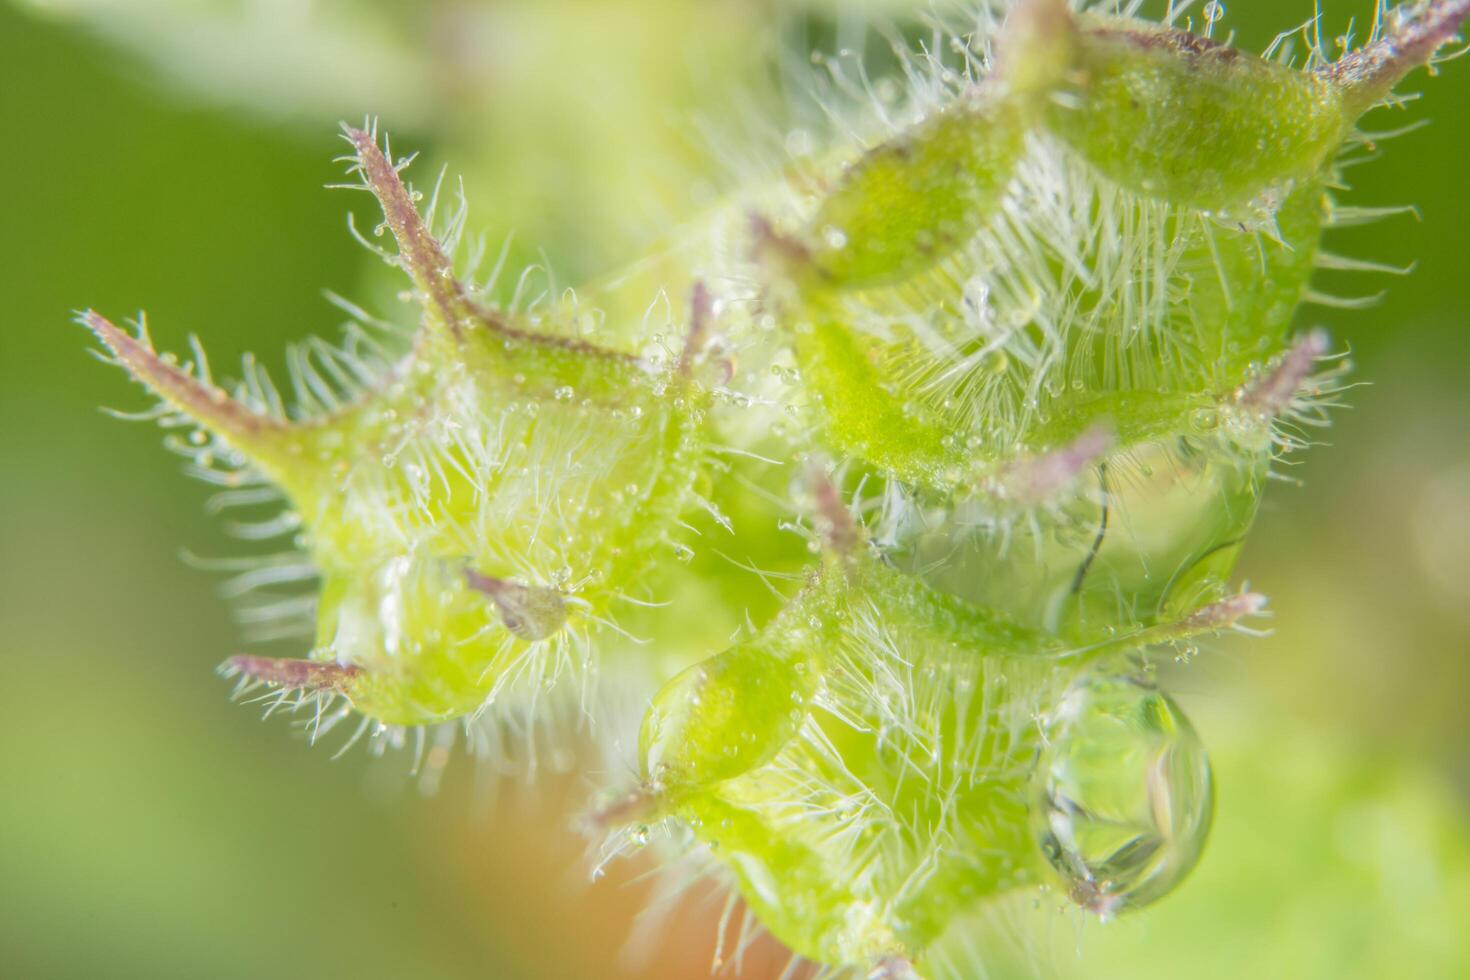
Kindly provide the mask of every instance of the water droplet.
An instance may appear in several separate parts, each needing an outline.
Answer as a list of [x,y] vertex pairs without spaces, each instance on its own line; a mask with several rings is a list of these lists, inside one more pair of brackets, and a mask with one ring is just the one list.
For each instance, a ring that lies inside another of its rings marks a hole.
[[787,134],[785,142],[787,151],[791,156],[799,158],[809,156],[815,151],[815,141],[811,133],[807,130],[798,128],[791,131]]
[[1212,818],[1212,777],[1206,753],[1191,725],[1173,702],[1144,681],[1131,677],[1092,675],[1073,684],[1047,718],[1046,740],[1033,779],[1033,828],[1045,856],[1062,877],[1074,902],[1104,918],[1152,903],[1174,888],[1198,862]]
[[1202,408],[1194,411],[1190,416],[1190,424],[1197,432],[1210,432],[1218,427],[1220,420],[1219,412],[1212,408]]
[[839,250],[845,247],[848,241],[846,233],[841,229],[834,226],[828,226],[822,230],[822,236],[824,244],[829,248],[835,250]]
[[575,393],[573,388],[569,386],[560,386],[554,390],[554,397],[560,401],[569,401],[574,397]]

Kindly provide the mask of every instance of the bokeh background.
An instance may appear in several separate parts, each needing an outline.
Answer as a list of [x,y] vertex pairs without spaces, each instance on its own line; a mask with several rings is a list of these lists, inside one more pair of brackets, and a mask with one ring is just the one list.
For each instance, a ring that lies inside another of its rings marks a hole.
[[[781,50],[846,43],[858,4],[816,0],[317,0],[17,0],[0,6],[0,977],[678,978],[707,976],[720,902],[690,900],[671,913],[641,960],[623,947],[650,887],[633,861],[592,886],[581,843],[567,828],[589,785],[575,776],[485,789],[459,764],[434,798],[422,798],[397,766],[354,753],[332,763],[284,724],[232,703],[212,668],[240,642],[214,578],[179,557],[238,553],[151,427],[105,418],[98,407],[141,408],[142,395],[94,358],[70,311],[91,305],[120,317],[145,308],[159,346],[182,350],[188,331],[204,335],[217,371],[251,349],[277,367],[286,342],[338,328],[324,288],[357,298],[392,297],[379,268],[345,233],[344,212],[363,203],[322,186],[341,177],[336,122],[379,113],[396,141],[466,174],[474,225],[496,240],[513,228],[517,261],[544,255],[570,280],[601,270],[719,190],[743,127],[761,120]],[[1355,350],[1357,388],[1329,438],[1271,491],[1241,572],[1272,599],[1272,637],[1216,646],[1175,679],[1213,754],[1220,788],[1216,833],[1200,871],[1157,910],[1102,928],[1041,909],[1043,942],[1010,959],[997,938],[991,975],[1087,977],[1470,977],[1470,517],[1470,139],[1470,64],[1448,64],[1406,111],[1370,120],[1380,130],[1431,119],[1432,125],[1384,143],[1382,158],[1350,170],[1354,205],[1415,204],[1420,212],[1330,236],[1332,251],[1417,268],[1407,279],[1340,275],[1323,286],[1356,296],[1389,290],[1371,309],[1309,312]],[[1311,3],[1234,0],[1222,25],[1255,51],[1311,14]],[[1371,14],[1370,0],[1332,0],[1323,36]],[[745,977],[775,976],[785,958],[762,945],[745,962]],[[903,20],[915,5],[891,1],[887,15]]]

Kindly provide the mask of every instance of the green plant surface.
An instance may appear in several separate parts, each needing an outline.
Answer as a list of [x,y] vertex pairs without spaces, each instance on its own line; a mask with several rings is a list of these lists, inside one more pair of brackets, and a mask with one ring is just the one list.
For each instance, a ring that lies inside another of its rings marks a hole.
[[1190,660],[1201,637],[1249,629],[1265,600],[1236,583],[1235,564],[1270,475],[1336,401],[1343,369],[1325,332],[1297,326],[1302,302],[1329,303],[1316,275],[1364,266],[1321,250],[1318,237],[1355,222],[1341,169],[1371,140],[1355,121],[1450,38],[1464,13],[1455,3],[1419,4],[1377,21],[1361,46],[1293,68],[1168,27],[1097,17],[1040,0],[950,21],[936,50],[902,63],[903,100],[836,104],[829,146],[761,176],[622,272],[578,290],[510,295],[466,260],[465,217],[438,183],[417,189],[374,128],[348,129],[351,173],[376,198],[383,223],[361,239],[406,274],[419,323],[410,334],[357,310],[342,346],[308,343],[289,354],[290,398],[248,362],[241,383],[217,384],[199,348],[188,363],[156,351],[141,319],[130,332],[91,311],[81,317],[112,358],[152,391],[172,448],[250,519],[245,536],[284,542],[275,556],[231,566],[261,640],[300,637],[294,658],[253,651],[226,660],[223,671],[306,716],[314,739],[346,721],[378,748],[409,743],[436,781],[455,739],[498,761],[507,744],[564,757],[581,725],[609,752],[632,742],[608,697],[653,689],[633,778],[612,778],[591,820],[608,858],[640,849],[654,835],[733,890],[776,939],[817,967],[882,978],[964,976],[975,967],[952,947],[957,932],[1039,889],[1104,920],[1153,904],[1192,873],[1211,825],[1215,779],[1198,735],[1157,674],[1158,654]]

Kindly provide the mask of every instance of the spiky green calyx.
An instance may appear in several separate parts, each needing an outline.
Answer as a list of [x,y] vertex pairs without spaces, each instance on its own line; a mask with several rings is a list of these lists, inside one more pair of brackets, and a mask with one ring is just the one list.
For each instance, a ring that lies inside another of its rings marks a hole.
[[[1336,384],[1324,333],[1290,328],[1323,256],[1317,240],[1335,216],[1336,158],[1363,113],[1449,37],[1466,12],[1462,2],[1418,4],[1337,63],[1298,71],[1167,27],[1073,12],[1056,0],[1029,0],[964,38],[964,69],[910,64],[915,100],[895,125],[862,120],[871,140],[802,159],[622,274],[527,312],[494,308],[459,276],[375,139],[351,130],[355,165],[382,208],[424,316],[410,355],[381,365],[332,410],[289,421],[262,391],[234,400],[91,313],[85,319],[116,357],[175,412],[284,491],[301,525],[303,555],[269,574],[321,576],[311,660],[235,657],[229,670],[280,689],[345,699],[370,720],[419,729],[538,692],[599,649],[663,683],[643,724],[639,782],[597,815],[614,851],[665,821],[702,843],[767,927],[804,957],[889,978],[923,973],[932,947],[979,905],[1009,890],[1048,884],[1103,918],[1156,901],[1189,874],[1205,841],[1212,797],[1208,762],[1187,719],[1147,675],[1147,648],[1190,646],[1261,611],[1262,599],[1230,584],[1272,460],[1320,410]],[[723,642],[748,604],[747,579],[685,543],[698,511],[749,554],[807,568],[776,611]],[[658,639],[642,654],[615,640],[620,600],[669,602],[644,617]],[[830,460],[831,477],[793,480],[785,464]],[[995,69],[978,53],[995,37]]]
[[[592,636],[617,616],[616,601],[674,541],[701,455],[708,390],[694,374],[696,349],[670,368],[649,365],[633,353],[598,346],[554,324],[534,326],[474,299],[423,220],[395,167],[368,131],[349,129],[354,169],[378,200],[398,246],[396,260],[415,286],[423,317],[411,351],[332,412],[293,422],[245,404],[156,356],[144,339],[131,337],[93,313],[84,320],[120,361],[175,411],[211,431],[283,490],[299,519],[304,549],[322,582],[312,659],[346,671],[335,686],[361,714],[387,725],[420,725],[459,718],[478,711],[510,685],[535,690],[592,656]],[[278,684],[288,675],[254,671],[252,658],[232,660],[233,670]]]

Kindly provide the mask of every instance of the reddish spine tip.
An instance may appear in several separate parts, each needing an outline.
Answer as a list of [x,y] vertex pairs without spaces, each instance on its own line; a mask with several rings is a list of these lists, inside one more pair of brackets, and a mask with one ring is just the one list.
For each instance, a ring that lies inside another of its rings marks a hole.
[[865,980],[919,980],[919,975],[915,970],[913,963],[907,957],[896,955],[884,956],[866,976]]
[[753,259],[760,264],[772,266],[789,277],[795,270],[813,268],[811,251],[801,243],[780,233],[767,218],[758,213],[752,213],[749,220],[752,240],[751,253]]
[[1357,51],[1348,54],[1320,70],[1324,77],[1345,89],[1350,106],[1360,114],[1387,96],[1395,84],[1416,67],[1429,63],[1440,48],[1455,37],[1470,14],[1470,0],[1429,0],[1410,9],[1396,8],[1388,14],[1392,22],[1390,28],[1376,41]]
[[1230,628],[1245,618],[1261,614],[1266,607],[1267,597],[1259,593],[1244,592],[1199,608],[1182,623],[1187,632],[1211,631]]
[[236,447],[248,452],[252,447],[252,438],[268,431],[285,429],[285,422],[254,411],[230,398],[223,390],[205,383],[180,367],[163,359],[143,340],[127,333],[93,310],[82,313],[78,321],[89,329],[139,383],[143,384],[178,410],[230,440],[243,444]]
[[1311,331],[1302,337],[1288,350],[1275,367],[1253,382],[1243,387],[1237,395],[1237,402],[1243,408],[1262,417],[1276,417],[1286,412],[1297,393],[1313,372],[1318,361],[1327,355],[1330,341],[1326,331],[1319,328]]
[[650,784],[641,784],[593,810],[583,820],[583,830],[589,834],[602,834],[635,823],[649,822],[657,817],[661,798],[660,789]]
[[506,339],[597,356],[633,361],[632,355],[608,350],[578,339],[538,334],[519,328],[506,317],[482,305],[469,295],[455,274],[452,261],[423,220],[395,166],[379,146],[373,133],[347,126],[344,133],[356,152],[356,167],[368,189],[378,201],[399,249],[399,262],[418,287],[437,316],[455,339],[460,340],[467,325],[483,327]]
[[484,575],[472,569],[466,569],[466,582],[470,588],[488,596],[495,606],[504,624],[512,633],[529,642],[547,639],[557,633],[567,621],[567,610],[565,601],[557,590]]
[[472,569],[466,569],[466,581],[470,588],[493,597],[504,595],[516,587],[513,583],[507,580],[486,575]]
[[992,494],[1028,505],[1044,503],[1053,500],[1085,472],[1102,460],[1113,447],[1115,440],[1113,432],[1104,425],[1093,425],[1064,447],[1038,456],[1017,461],[1003,467],[999,473],[987,481]]
[[278,659],[249,655],[236,655],[226,661],[221,671],[226,676],[241,676],[291,690],[326,691],[345,692],[351,680],[363,671],[354,665],[285,658]]
[[679,377],[686,379],[691,376],[696,361],[703,353],[708,342],[709,327],[713,317],[713,305],[711,296],[703,281],[696,281],[692,289],[690,303],[690,326],[678,361],[676,370]]
[[428,298],[453,334],[459,336],[460,322],[471,313],[458,281],[454,277],[452,263],[423,221],[396,167],[386,156],[372,133],[348,126],[344,133],[356,151],[357,167],[367,187],[379,202],[386,222],[398,245],[400,258],[405,269]]
[[813,466],[810,478],[819,530],[828,549],[838,555],[848,557],[855,553],[862,540],[862,532],[848,507],[842,499],[840,492],[828,474],[818,466]]

